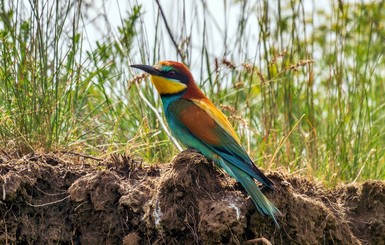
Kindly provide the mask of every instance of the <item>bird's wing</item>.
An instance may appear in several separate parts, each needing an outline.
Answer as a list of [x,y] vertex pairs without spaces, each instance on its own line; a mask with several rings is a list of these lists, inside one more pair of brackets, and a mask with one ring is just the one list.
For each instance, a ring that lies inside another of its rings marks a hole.
[[214,119],[217,124],[221,126],[221,128],[225,130],[238,144],[240,144],[240,140],[239,140],[238,136],[230,123],[225,115],[219,110],[217,108],[211,101],[207,99],[203,100],[191,99],[192,102],[204,111],[213,119]]
[[177,126],[189,131],[196,139],[225,160],[243,171],[259,181],[269,187],[273,186],[272,182],[256,167],[242,146],[234,130],[224,114],[217,109],[209,100],[192,100],[180,99],[175,102],[170,104],[167,114],[171,117]]

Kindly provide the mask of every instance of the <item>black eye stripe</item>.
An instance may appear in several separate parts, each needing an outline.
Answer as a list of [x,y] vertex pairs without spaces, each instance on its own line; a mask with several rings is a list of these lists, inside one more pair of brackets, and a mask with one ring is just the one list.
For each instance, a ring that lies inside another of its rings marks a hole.
[[189,83],[188,82],[188,77],[185,75],[179,73],[175,71],[171,71],[174,73],[170,73],[170,71],[166,72],[162,71],[161,73],[163,77],[172,79],[177,80],[185,84]]

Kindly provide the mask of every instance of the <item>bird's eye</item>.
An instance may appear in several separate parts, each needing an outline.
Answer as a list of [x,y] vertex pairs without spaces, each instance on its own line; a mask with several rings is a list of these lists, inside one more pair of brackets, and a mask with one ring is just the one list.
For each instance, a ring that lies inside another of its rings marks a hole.
[[176,72],[171,70],[171,71],[168,72],[168,75],[173,76],[175,76]]

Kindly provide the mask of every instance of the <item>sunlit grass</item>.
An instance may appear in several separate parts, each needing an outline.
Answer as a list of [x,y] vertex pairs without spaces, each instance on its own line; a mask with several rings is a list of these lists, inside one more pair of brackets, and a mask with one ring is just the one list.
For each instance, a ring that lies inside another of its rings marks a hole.
[[[86,16],[83,6],[56,2],[47,9],[44,1],[27,6],[12,4],[2,0],[0,18],[0,80],[0,144],[3,149],[17,149],[21,154],[42,149],[46,151],[64,149],[102,156],[117,152],[124,152],[143,158],[146,163],[167,162],[178,152],[164,131],[158,119],[139,96],[138,88],[154,107],[161,110],[161,103],[152,86],[144,79],[133,82],[134,75],[128,66],[131,62],[151,64],[161,60],[176,59],[190,66],[200,87],[228,116],[240,135],[244,145],[258,166],[272,169],[283,168],[290,172],[314,177],[333,185],[341,181],[357,181],[365,179],[385,179],[385,118],[384,114],[385,68],[383,43],[385,32],[382,23],[385,13],[379,3],[341,5],[330,1],[331,11],[321,11],[314,6],[306,11],[303,2],[287,1],[269,2],[225,1],[224,16],[228,15],[230,9],[241,13],[233,23],[217,23],[212,16],[212,10],[200,2],[175,3],[176,14],[172,15],[161,5],[164,15],[159,12],[154,17],[153,29],[144,25],[143,18],[148,18],[147,10],[132,3],[117,32],[108,31],[92,50],[84,50],[87,38],[82,29]],[[184,11],[192,11],[195,18],[187,20]],[[218,46],[223,52],[222,56],[211,55]],[[154,40],[149,40],[146,32],[154,30]],[[221,29],[221,37],[213,37]]]

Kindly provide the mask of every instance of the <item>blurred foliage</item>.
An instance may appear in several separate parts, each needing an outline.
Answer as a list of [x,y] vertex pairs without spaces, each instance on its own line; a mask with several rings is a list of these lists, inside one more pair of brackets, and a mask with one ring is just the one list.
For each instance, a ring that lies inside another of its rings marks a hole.
[[[87,50],[84,45],[89,41],[84,30],[84,20],[93,5],[86,2],[53,2],[46,8],[47,0],[28,2],[29,6],[1,0],[0,19],[0,148],[18,150],[21,154],[42,149],[46,151],[65,149],[100,155],[122,152],[140,156],[147,162],[165,162],[177,153],[161,127],[156,117],[138,95],[137,87],[154,107],[161,110],[161,103],[152,86],[145,83],[133,86],[142,79],[134,79],[127,65],[131,62],[151,63],[177,56],[191,67],[198,84],[205,92],[229,117],[257,165],[267,168],[283,168],[292,173],[299,173],[325,180],[332,186],[342,180],[385,179],[385,119],[384,114],[385,98],[384,26],[385,12],[384,1],[349,3],[330,1],[322,5],[305,5],[305,1],[224,1],[224,17],[231,11],[240,13],[236,23],[217,23],[211,15],[212,10],[203,2],[175,2],[172,8],[162,8],[166,14],[162,16],[156,4],[153,27],[144,26],[143,18],[149,17],[144,6],[131,3],[116,32],[103,29],[103,37]],[[220,44],[224,51],[222,57],[211,55],[213,49],[219,49]],[[154,40],[148,40],[148,31],[154,31]],[[224,35],[213,36],[216,28]],[[187,19],[186,11],[196,18]],[[198,49],[192,43],[200,43]],[[101,13],[100,18],[109,19]]]

